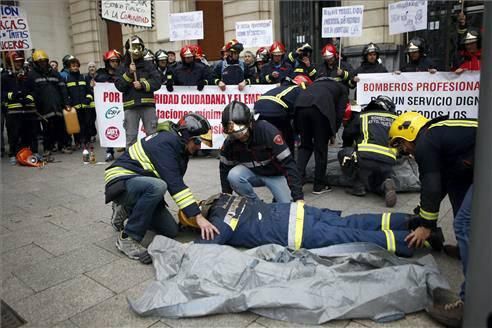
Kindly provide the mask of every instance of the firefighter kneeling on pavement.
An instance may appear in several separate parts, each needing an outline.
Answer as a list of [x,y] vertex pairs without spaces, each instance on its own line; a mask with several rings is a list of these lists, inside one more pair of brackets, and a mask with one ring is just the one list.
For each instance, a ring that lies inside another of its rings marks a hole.
[[343,131],[343,140],[344,148],[338,153],[338,157],[343,173],[352,179],[352,188],[346,192],[356,196],[364,196],[367,190],[375,193],[384,195],[385,201],[387,207],[393,207],[397,200],[395,184],[391,177],[393,167],[396,163],[397,150],[387,146],[387,140],[388,132],[393,122],[396,118],[395,111],[395,105],[389,97],[385,96],[379,96],[362,109],[361,113],[354,114],[352,118]]
[[[219,231],[201,215],[197,202],[190,189],[182,180],[187,168],[189,157],[200,150],[202,140],[207,141],[211,147],[211,130],[209,122],[199,114],[187,114],[181,118],[177,124],[167,121],[160,124],[157,132],[139,140],[134,144],[110,166],[105,171],[105,187],[106,203],[113,202],[113,214],[111,222],[116,231],[121,231],[116,243],[116,247],[131,259],[137,259],[144,263],[150,263],[146,249],[140,244],[149,229],[168,237],[173,238],[178,234],[178,226],[172,215],[165,206],[164,194],[168,191],[180,210],[190,217],[195,217],[204,239],[212,238]],[[127,224],[123,224],[128,216]]]

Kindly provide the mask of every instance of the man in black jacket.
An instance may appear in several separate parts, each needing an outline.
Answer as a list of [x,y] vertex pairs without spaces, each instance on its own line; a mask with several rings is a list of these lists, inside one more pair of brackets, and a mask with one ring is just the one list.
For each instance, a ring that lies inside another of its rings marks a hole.
[[406,51],[408,55],[409,61],[400,68],[400,72],[418,72],[427,71],[431,73],[436,73],[436,68],[432,60],[426,56],[426,45],[425,40],[419,37],[413,37],[409,42],[407,46]]
[[52,149],[56,150],[55,146],[58,144],[58,149],[64,151],[71,152],[65,146],[67,143],[67,136],[62,112],[64,108],[68,108],[68,95],[65,83],[58,72],[53,71],[49,64],[49,59],[47,54],[42,50],[37,50],[31,55],[34,62],[33,70],[29,72],[27,82],[27,92],[34,97],[37,110],[43,118],[43,134],[44,156],[49,158]]
[[324,60],[323,62],[316,67],[317,74],[316,77],[330,77],[343,84],[346,88],[346,92],[348,93],[351,86],[349,83],[351,81],[353,74],[353,68],[348,62],[344,61],[339,61],[339,54],[335,46],[335,45],[329,43],[323,47],[321,54]]
[[125,116],[124,122],[124,126],[126,134],[126,146],[129,147],[137,141],[139,123],[141,119],[147,135],[153,134],[156,131],[157,121],[154,97],[154,92],[161,88],[161,76],[152,62],[143,60],[144,46],[143,41],[137,36],[133,36],[126,42],[125,47],[127,51],[125,55],[125,62],[119,69],[115,83],[116,88],[123,93],[123,104]]
[[233,101],[225,107],[222,116],[222,124],[227,137],[222,147],[220,155],[220,173],[222,192],[227,193],[235,192],[250,199],[259,199],[254,191],[255,187],[266,186],[273,194],[275,201],[282,203],[303,199],[301,179],[296,167],[293,156],[278,129],[266,121],[255,121],[250,110],[244,103]]
[[346,88],[339,82],[329,77],[317,78],[310,87],[300,93],[296,101],[296,112],[295,125],[299,129],[301,137],[301,143],[298,154],[297,165],[299,171],[303,177],[307,164],[314,150],[315,160],[315,174],[313,190],[313,194],[320,194],[331,190],[325,180],[326,169],[327,165],[328,145],[330,138],[336,134],[342,122],[343,117],[348,99],[348,94]]
[[380,49],[377,45],[372,42],[364,46],[363,53],[363,60],[361,64],[358,68],[354,70],[352,80],[349,81],[349,86],[354,88],[359,79],[358,74],[379,73],[388,73],[386,67],[379,62]]

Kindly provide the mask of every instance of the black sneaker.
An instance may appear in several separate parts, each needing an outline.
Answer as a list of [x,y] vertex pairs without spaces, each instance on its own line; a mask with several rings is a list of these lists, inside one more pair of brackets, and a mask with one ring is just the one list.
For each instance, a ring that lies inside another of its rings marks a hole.
[[316,195],[319,195],[327,192],[331,192],[332,190],[331,186],[327,185],[322,185],[320,186],[314,186],[313,189],[312,193]]

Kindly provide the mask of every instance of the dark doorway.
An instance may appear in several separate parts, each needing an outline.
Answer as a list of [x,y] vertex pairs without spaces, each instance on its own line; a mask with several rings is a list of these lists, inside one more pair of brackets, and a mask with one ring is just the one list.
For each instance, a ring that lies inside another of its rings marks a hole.
[[106,20],[107,28],[108,49],[115,49],[123,53],[123,46],[122,33],[121,24],[119,23]]
[[197,0],[196,3],[196,11],[203,11],[204,39],[197,42],[202,48],[204,53],[209,61],[218,60],[220,59],[220,50],[224,44],[224,36],[223,1]]

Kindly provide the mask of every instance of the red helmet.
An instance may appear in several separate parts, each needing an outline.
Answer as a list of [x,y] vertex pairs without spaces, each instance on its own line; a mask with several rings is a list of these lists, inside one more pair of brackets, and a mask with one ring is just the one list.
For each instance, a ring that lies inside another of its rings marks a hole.
[[326,59],[329,59],[333,57],[338,58],[338,55],[336,47],[332,44],[328,43],[330,44],[325,45],[322,50],[321,53],[322,57]]
[[285,54],[286,50],[284,45],[279,41],[275,41],[271,46],[269,51],[271,55],[281,55]]
[[350,120],[352,116],[352,113],[350,101],[349,103],[348,101],[344,112],[343,119],[343,126],[345,126]]
[[311,85],[313,82],[309,77],[303,74],[298,74],[300,75],[296,75],[292,80],[293,83],[298,85],[302,85],[303,84],[307,86]]
[[107,62],[111,60],[112,59],[116,59],[121,60],[122,58],[122,57],[121,53],[114,49],[113,49],[106,52],[105,51],[103,58],[104,62]]
[[24,55],[22,51],[9,51],[7,55],[9,59],[9,60],[16,61],[24,61]]
[[193,55],[198,59],[202,59],[203,57],[203,50],[201,46],[197,44],[192,44],[194,45],[190,45],[190,47],[192,50]]
[[33,155],[32,150],[31,152],[30,148],[25,147],[21,149],[20,149],[18,153],[16,155],[16,159],[19,164],[25,166],[38,167],[43,166],[43,164],[40,159],[39,157]]
[[180,51],[180,55],[181,59],[183,59],[187,57],[193,57],[194,55],[194,50],[190,45],[186,45],[182,47]]

